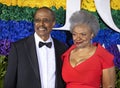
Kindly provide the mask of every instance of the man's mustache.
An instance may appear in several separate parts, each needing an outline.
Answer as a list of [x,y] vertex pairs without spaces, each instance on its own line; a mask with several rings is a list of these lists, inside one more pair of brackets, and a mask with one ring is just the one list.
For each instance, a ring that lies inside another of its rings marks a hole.
[[41,26],[37,28],[41,28],[47,30],[47,27],[43,26]]

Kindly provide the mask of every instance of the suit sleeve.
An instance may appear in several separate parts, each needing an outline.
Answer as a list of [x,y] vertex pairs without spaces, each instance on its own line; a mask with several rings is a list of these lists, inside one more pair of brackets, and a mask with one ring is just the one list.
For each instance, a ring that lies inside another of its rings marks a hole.
[[5,75],[4,84],[4,88],[16,88],[17,78],[17,51],[15,47],[16,46],[12,44],[10,52],[8,58],[8,62],[7,71]]

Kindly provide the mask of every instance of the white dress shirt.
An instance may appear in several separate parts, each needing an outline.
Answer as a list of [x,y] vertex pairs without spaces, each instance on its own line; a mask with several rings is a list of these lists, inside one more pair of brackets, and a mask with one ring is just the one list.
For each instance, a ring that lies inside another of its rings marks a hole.
[[[50,37],[47,41],[43,41],[35,32],[34,37],[35,35],[35,39],[37,54],[39,66],[40,75],[41,81],[41,85],[42,87],[40,88],[55,88],[55,75],[56,65],[55,60],[56,62],[55,57],[55,52],[53,40],[51,37],[50,35]],[[52,42],[52,46],[53,47],[49,48],[46,46],[45,45],[40,48],[39,47],[39,41],[44,42]]]

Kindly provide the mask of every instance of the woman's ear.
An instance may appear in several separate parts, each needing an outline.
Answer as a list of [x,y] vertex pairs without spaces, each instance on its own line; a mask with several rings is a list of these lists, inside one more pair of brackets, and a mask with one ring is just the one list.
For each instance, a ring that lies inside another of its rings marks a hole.
[[93,39],[94,35],[94,33],[91,34],[91,39]]

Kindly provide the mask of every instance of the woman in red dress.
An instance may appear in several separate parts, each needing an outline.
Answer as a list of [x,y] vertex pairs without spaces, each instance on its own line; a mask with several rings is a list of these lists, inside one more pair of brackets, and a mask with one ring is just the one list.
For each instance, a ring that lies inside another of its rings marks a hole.
[[66,83],[66,88],[101,88],[99,87],[106,88],[115,88],[115,69],[113,61],[114,57],[111,53],[110,53],[103,47],[98,43],[94,43],[94,45],[91,41],[95,36],[100,28],[99,27],[99,23],[95,16],[85,11],[81,10],[82,11],[78,11],[73,14],[70,19],[70,30],[72,34],[74,44],[62,55],[63,62],[62,75],[63,78]]

